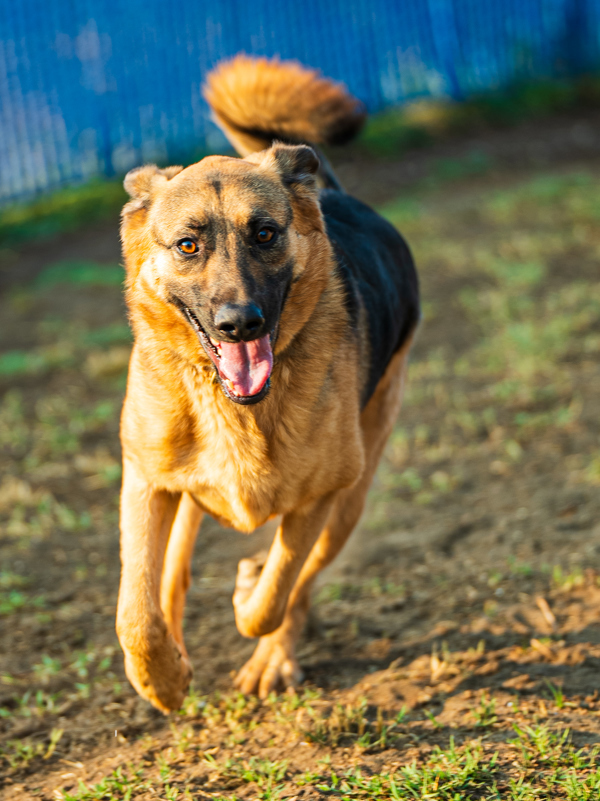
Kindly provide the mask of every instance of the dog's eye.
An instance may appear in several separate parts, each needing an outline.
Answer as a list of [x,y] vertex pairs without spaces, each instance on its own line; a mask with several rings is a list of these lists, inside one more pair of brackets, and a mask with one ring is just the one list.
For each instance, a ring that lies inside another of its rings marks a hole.
[[267,227],[262,227],[256,235],[256,241],[260,244],[265,244],[273,241],[276,233],[274,229]]
[[177,248],[182,254],[189,255],[195,254],[198,250],[198,244],[190,239],[183,239],[177,243]]

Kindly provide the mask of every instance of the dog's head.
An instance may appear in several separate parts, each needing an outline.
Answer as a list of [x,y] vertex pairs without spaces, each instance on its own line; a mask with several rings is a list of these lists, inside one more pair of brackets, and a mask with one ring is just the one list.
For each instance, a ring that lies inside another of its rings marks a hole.
[[212,363],[224,392],[230,400],[244,404],[256,403],[267,395],[274,354],[283,351],[309,318],[326,283],[331,261],[329,248],[317,196],[315,177],[319,162],[311,147],[279,144],[243,159],[211,156],[187,168],[146,166],[129,172],[124,186],[133,199],[124,207],[122,233],[128,277],[128,299],[135,328],[168,339],[169,344],[188,360]]

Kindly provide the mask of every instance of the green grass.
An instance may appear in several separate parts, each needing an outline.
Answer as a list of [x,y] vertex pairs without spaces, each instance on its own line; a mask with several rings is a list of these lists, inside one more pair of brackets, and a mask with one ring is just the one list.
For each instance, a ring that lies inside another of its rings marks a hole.
[[[74,458],[74,468],[93,477],[99,487],[117,484],[120,478],[120,465],[108,454],[101,451],[84,456],[82,446],[86,439],[115,427],[118,414],[118,402],[109,398],[82,405],[76,397],[70,398],[63,393],[49,394],[38,401],[33,418],[26,416],[22,394],[15,389],[6,393],[0,401],[0,448],[5,458],[22,461],[25,476],[47,464],[60,465]],[[0,482],[0,510],[4,535],[17,538],[44,537],[57,527],[64,531],[80,532],[91,527],[91,516],[87,510],[73,510],[65,503],[59,502],[49,490],[42,488],[34,489],[30,481],[6,474]],[[19,587],[7,585],[8,594],[4,597],[2,608],[6,612],[19,607]],[[67,464],[64,468],[68,474],[74,469]]]
[[[593,749],[577,749],[571,744],[568,729],[558,733],[542,726],[515,728],[515,736],[499,748],[493,748],[480,741],[458,747],[451,736],[447,747],[435,746],[424,760],[414,760],[392,770],[370,771],[357,765],[341,769],[331,766],[332,758],[321,760],[321,769],[293,773],[285,761],[274,761],[267,758],[229,759],[222,763],[211,756],[205,757],[212,772],[211,785],[217,790],[209,793],[214,798],[235,801],[237,788],[247,797],[247,788],[254,788],[252,797],[266,801],[293,796],[308,786],[321,797],[349,801],[353,799],[380,799],[384,801],[518,801],[550,801],[557,798],[566,801],[594,801],[600,791],[600,774],[597,751]],[[177,778],[173,751],[157,753],[151,765],[146,762],[144,767],[119,769],[94,785],[80,783],[78,791],[63,792],[64,801],[91,801],[95,799],[128,799],[143,791],[165,798],[195,797],[183,778]],[[218,793],[224,783],[235,792]],[[206,793],[210,789],[203,783],[202,790]]]
[[[403,526],[398,500],[434,508],[470,486],[476,475],[517,476],[537,449],[586,430],[585,414],[594,404],[594,385],[581,380],[581,371],[589,369],[592,383],[600,352],[600,285],[597,279],[597,237],[600,195],[594,170],[542,173],[495,187],[462,188],[460,192],[425,183],[380,210],[409,240],[420,270],[424,297],[431,299],[422,329],[426,338],[431,327],[443,326],[448,311],[465,344],[458,352],[453,349],[454,336],[446,327],[437,347],[429,347],[412,360],[404,404],[405,414],[391,439],[371,494],[370,512],[363,525],[373,532],[388,532],[394,525]],[[594,437],[587,436],[583,451],[568,468],[569,484],[600,485],[600,457]],[[436,286],[441,277],[453,287],[442,304]],[[421,409],[436,410],[425,423]],[[407,427],[407,414],[419,419]]]
[[487,693],[483,693],[480,699],[480,704],[478,709],[474,711],[474,715],[476,722],[476,726],[485,728],[491,726],[497,722],[496,707],[496,700],[492,697],[488,697]]
[[124,279],[124,270],[119,264],[104,265],[91,261],[63,261],[48,266],[39,274],[34,283],[34,289],[40,292],[55,286],[63,284],[90,286],[99,286],[120,287]]
[[57,234],[75,230],[96,222],[116,216],[127,199],[121,180],[102,180],[98,179],[84,185],[65,188],[30,202],[6,207],[0,211],[0,248],[14,247],[33,240],[51,238]]
[[41,595],[32,596],[20,591],[14,590],[6,592],[0,592],[0,616],[8,616],[23,609],[42,608],[45,606],[45,597]]
[[[476,130],[482,127],[506,127],[523,121],[580,108],[600,106],[600,77],[587,76],[576,80],[554,80],[518,83],[503,90],[477,94],[459,103],[432,99],[417,100],[400,107],[388,109],[369,118],[358,142],[370,155],[393,157],[416,147],[423,147],[448,134]],[[487,165],[480,154],[471,155],[471,165],[448,161],[439,165],[440,177],[457,178],[485,169]]]
[[253,757],[245,763],[235,760],[228,760],[223,771],[226,776],[239,779],[243,782],[254,784],[258,789],[259,795],[256,797],[262,801],[270,801],[280,796],[280,792],[283,788],[282,782],[287,772],[287,761],[272,761],[268,759],[262,759]]
[[339,775],[333,771],[316,784],[316,788],[341,799],[357,798],[372,799],[427,799],[449,801],[500,797],[496,795],[484,795],[495,785],[495,756],[486,761],[479,747],[456,750],[452,741],[448,750],[435,748],[432,756],[422,766],[414,762],[393,773],[387,772],[371,775],[364,775],[360,768],[354,768]]
[[87,786],[80,781],[78,790],[73,793],[66,792],[62,794],[63,801],[129,801],[134,795],[149,790],[149,784],[140,780],[143,773],[141,769],[136,770],[130,767],[129,769],[118,768],[109,776],[92,786]]
[[[586,263],[596,258],[595,232],[600,211],[600,194],[593,176],[577,172],[560,175],[546,174],[477,197],[477,203],[464,201],[453,214],[445,205],[439,210],[433,205],[434,191],[421,190],[408,199],[390,204],[381,212],[401,229],[413,246],[422,273],[442,268],[464,285],[457,293],[462,315],[474,326],[473,346],[453,361],[443,349],[412,366],[406,403],[418,405],[433,394],[444,399],[445,424],[437,434],[438,444],[419,440],[419,430],[400,443],[399,460],[405,463],[416,445],[448,448],[457,428],[472,439],[490,432],[500,425],[506,426],[505,453],[500,455],[516,464],[522,457],[524,444],[540,431],[565,429],[577,422],[583,403],[572,388],[569,365],[599,356],[600,285],[594,279],[557,272],[557,264]],[[465,396],[447,397],[447,378],[453,375],[485,383],[489,403],[483,408]],[[427,481],[413,461],[402,472],[394,471],[395,486],[416,493],[424,489]],[[463,214],[480,227],[480,235],[466,240]],[[594,484],[597,472],[593,456],[585,475]],[[440,311],[432,307],[430,316],[437,317]]]
[[107,346],[124,343],[130,343],[132,340],[132,334],[129,325],[125,322],[111,324],[98,328],[85,331],[83,335],[83,340],[86,345],[93,346]]
[[29,350],[11,350],[0,354],[0,378],[13,378],[26,375],[40,375],[54,369],[70,366],[75,363],[73,350],[71,343],[65,342],[55,346],[45,347]]

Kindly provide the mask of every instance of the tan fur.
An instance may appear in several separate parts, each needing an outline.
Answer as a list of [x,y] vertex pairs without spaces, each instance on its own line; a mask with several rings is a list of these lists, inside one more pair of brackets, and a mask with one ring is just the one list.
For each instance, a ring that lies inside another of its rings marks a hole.
[[[398,409],[408,347],[395,357],[364,412],[359,411],[368,358],[365,336],[347,337],[349,318],[318,202],[311,158],[306,148],[277,144],[244,160],[213,156],[185,169],[146,167],[130,173],[125,182],[132,198],[123,211],[122,237],[127,273],[126,297],[135,337],[122,420],[124,466],[121,517],[123,567],[116,626],[125,655],[126,672],[137,691],[164,712],[181,706],[191,675],[181,625],[192,550],[202,511],[241,531],[250,532],[275,514],[283,518],[263,567],[252,580],[240,575],[234,599],[237,626],[244,636],[262,636],[255,656],[239,676],[241,689],[266,694],[281,681],[289,683],[298,678],[293,649],[308,603],[308,589],[319,569],[337,553],[356,522],[382,448]],[[257,205],[285,225],[290,213],[285,258],[292,266],[292,283],[280,318],[270,394],[255,406],[240,406],[227,399],[215,379],[212,364],[189,323],[171,301],[171,292],[211,294],[217,285],[224,297],[245,298],[239,271],[243,234]],[[317,89],[313,103],[307,98],[290,125],[317,118],[328,86],[332,98],[340,88],[299,67],[256,61],[255,72],[275,99],[261,108],[262,126],[271,112],[278,121],[277,90],[284,104],[292,101],[293,74]],[[190,219],[200,225],[209,213],[222,223],[222,237],[196,270],[177,260],[172,245]],[[217,107],[235,91],[241,105],[251,110],[247,90],[256,83],[239,84],[243,63],[239,59],[210,78],[209,100]]]
[[160,604],[167,626],[185,657],[187,657],[183,635],[182,626],[185,603],[185,597],[191,581],[191,562],[195,541],[203,515],[202,511],[197,502],[187,493],[182,493],[172,527],[164,559],[160,585]]

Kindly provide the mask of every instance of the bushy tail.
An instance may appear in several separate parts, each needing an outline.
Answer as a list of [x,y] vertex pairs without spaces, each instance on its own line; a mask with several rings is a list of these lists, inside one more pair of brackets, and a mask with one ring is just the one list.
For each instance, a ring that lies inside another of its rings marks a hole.
[[342,144],[350,140],[359,132],[366,118],[365,108],[362,103],[350,95],[342,85],[325,78],[317,71],[305,67],[296,62],[262,58],[256,58],[240,55],[233,59],[219,64],[207,77],[204,89],[204,96],[212,110],[215,120],[237,151],[243,156],[266,148],[275,140],[291,143],[320,144]]

